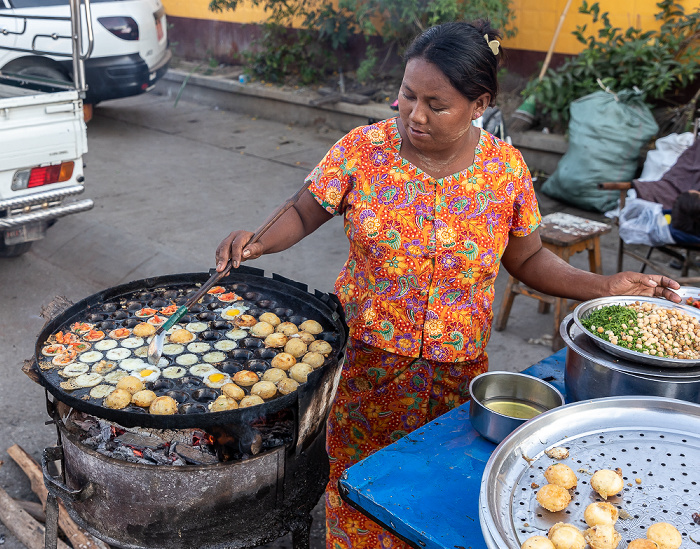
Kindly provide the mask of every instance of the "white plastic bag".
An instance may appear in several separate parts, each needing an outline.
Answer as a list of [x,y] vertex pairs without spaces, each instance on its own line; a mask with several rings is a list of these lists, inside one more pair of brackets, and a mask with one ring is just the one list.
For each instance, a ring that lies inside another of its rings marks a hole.
[[690,132],[686,132],[681,134],[674,133],[656,140],[655,145],[655,149],[649,151],[646,157],[641,175],[638,179],[641,181],[658,181],[675,163],[678,158],[694,141],[694,135]]
[[640,199],[633,199],[628,201],[620,213],[619,222],[619,235],[626,244],[639,244],[651,246],[657,246],[674,243],[668,224],[663,214],[661,204]]

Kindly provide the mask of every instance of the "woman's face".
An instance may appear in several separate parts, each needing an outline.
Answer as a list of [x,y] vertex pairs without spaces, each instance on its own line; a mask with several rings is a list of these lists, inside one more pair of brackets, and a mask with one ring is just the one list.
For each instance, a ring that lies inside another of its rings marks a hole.
[[445,75],[437,66],[422,58],[414,58],[407,62],[399,95],[399,114],[408,138],[413,146],[423,153],[444,151],[457,144],[465,137],[472,126],[472,121],[482,115],[490,101],[490,94],[484,94],[475,101],[470,101],[453,86]]

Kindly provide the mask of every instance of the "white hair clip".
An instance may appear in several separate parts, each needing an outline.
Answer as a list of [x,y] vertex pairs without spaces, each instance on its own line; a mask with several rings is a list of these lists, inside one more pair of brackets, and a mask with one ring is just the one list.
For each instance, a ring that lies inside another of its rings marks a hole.
[[499,51],[499,48],[500,44],[498,40],[489,40],[488,35],[489,34],[485,34],[484,37],[488,46],[491,50],[494,55],[498,55]]

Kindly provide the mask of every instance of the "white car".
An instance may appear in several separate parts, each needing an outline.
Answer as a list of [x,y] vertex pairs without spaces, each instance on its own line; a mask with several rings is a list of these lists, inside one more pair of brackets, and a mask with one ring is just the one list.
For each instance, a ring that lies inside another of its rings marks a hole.
[[[159,0],[90,0],[94,46],[85,62],[86,81],[88,86],[85,102],[93,104],[106,100],[136,95],[150,90],[166,72],[172,55],[168,48],[165,10]],[[0,0],[0,72],[7,74],[39,77],[51,80],[66,80],[72,77],[69,0]],[[88,44],[85,7],[81,11],[84,44]],[[47,21],[47,16],[58,17]]]

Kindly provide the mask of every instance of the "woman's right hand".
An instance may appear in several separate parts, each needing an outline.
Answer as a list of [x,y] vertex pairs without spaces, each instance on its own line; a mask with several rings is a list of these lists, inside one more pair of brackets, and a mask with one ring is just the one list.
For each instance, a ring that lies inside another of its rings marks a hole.
[[254,233],[248,231],[238,230],[230,233],[219,245],[216,250],[215,256],[216,262],[216,270],[219,272],[223,271],[230,259],[234,268],[238,268],[240,264],[244,261],[260,257],[264,252],[264,247],[260,242],[256,242],[248,247],[246,246],[252,237]]

